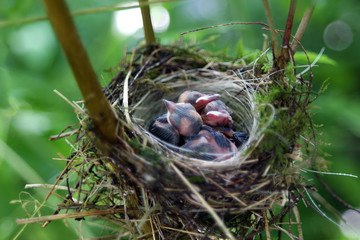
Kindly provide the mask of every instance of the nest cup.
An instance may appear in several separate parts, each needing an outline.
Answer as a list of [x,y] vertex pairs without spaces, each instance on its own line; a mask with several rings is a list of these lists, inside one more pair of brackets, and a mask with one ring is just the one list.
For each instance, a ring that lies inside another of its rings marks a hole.
[[[77,142],[82,152],[74,155],[81,157],[81,164],[75,163],[71,170],[76,172],[80,180],[74,183],[74,192],[69,194],[79,194],[79,199],[87,204],[81,207],[91,210],[97,210],[99,206],[118,210],[120,215],[110,214],[104,217],[109,222],[115,222],[127,229],[131,226],[134,230],[128,232],[135,237],[146,236],[157,239],[221,239],[234,239],[231,235],[239,239],[246,237],[251,238],[265,229],[266,210],[272,211],[275,203],[283,204],[290,201],[285,193],[298,174],[284,175],[292,162],[282,152],[278,155],[272,154],[283,148],[277,134],[265,135],[265,131],[275,119],[275,107],[258,98],[264,93],[274,96],[268,89],[271,83],[268,73],[263,71],[257,60],[266,54],[259,53],[259,57],[249,65],[231,64],[214,59],[197,50],[175,46],[162,46],[151,50],[140,48],[133,52],[130,60],[123,61],[120,70],[104,90],[108,99],[114,107],[121,123],[118,143],[114,144],[99,141],[96,134],[91,135],[91,124],[81,118],[82,127],[78,134]],[[239,147],[235,156],[214,161],[200,159],[182,148],[167,143],[155,137],[147,130],[151,120],[167,111],[162,99],[176,102],[180,94],[186,90],[194,90],[204,93],[216,93],[221,95],[220,99],[233,111],[232,117],[237,131],[248,133],[250,138]],[[279,157],[285,159],[279,165],[282,170],[269,170]],[[285,210],[280,213],[271,212],[273,219],[281,219]],[[287,115],[280,113],[276,117],[285,115],[281,124],[291,123]],[[284,148],[294,157],[292,149],[288,150],[288,142]],[[82,193],[82,185],[89,186],[86,192]],[[290,195],[293,204],[300,200]]]
[[[167,85],[168,91],[162,92],[158,90],[149,90],[148,95],[141,100],[141,102],[133,112],[132,117],[134,120],[151,139],[155,146],[160,147],[162,151],[169,151],[168,155],[176,156],[184,161],[185,164],[190,164],[197,167],[216,168],[222,165],[229,167],[233,165],[237,165],[244,160],[244,156],[243,152],[255,138],[255,134],[257,130],[256,121],[255,103],[253,101],[253,95],[254,91],[251,86],[239,78],[235,71],[230,71],[220,72],[215,70],[203,69],[193,69],[181,72],[173,77],[164,76],[160,76],[154,80],[154,83],[162,83]],[[168,112],[162,100],[164,99],[176,102],[180,94],[187,90],[193,90],[208,94],[214,94],[216,93],[221,95],[220,99],[233,111],[232,117],[236,131],[243,132],[249,134],[249,138],[238,148],[238,153],[234,156],[228,154],[221,156],[219,161],[224,163],[211,162],[198,159],[195,154],[210,154],[205,152],[195,153],[193,151],[177,147],[162,140],[151,134],[147,130],[152,119],[162,114]]]

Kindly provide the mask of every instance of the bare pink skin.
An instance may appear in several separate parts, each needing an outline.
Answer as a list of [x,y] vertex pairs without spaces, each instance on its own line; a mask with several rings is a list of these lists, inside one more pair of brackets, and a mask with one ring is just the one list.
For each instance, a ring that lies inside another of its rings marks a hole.
[[[222,134],[218,132],[211,130],[213,131],[209,131],[208,129],[204,129],[200,131],[199,134],[200,135],[206,136],[208,138],[208,142],[214,147],[216,153],[219,154],[225,154],[233,152],[237,152],[237,149],[235,145]],[[221,139],[221,141],[226,141],[227,144],[224,143],[224,144],[222,147],[217,140],[217,139]],[[229,146],[226,145],[228,144]]]
[[178,99],[178,103],[189,103],[195,107],[196,111],[200,112],[200,111],[204,109],[207,104],[218,99],[221,96],[218,94],[203,94],[199,92],[195,91],[185,91],[180,95]]
[[205,113],[212,111],[217,111],[225,113],[228,113],[230,116],[232,113],[232,112],[230,108],[226,106],[226,104],[220,100],[214,100],[216,101],[209,102],[205,107],[203,111],[203,114],[207,114]]
[[205,124],[216,127],[217,126],[223,127],[226,126],[231,126],[233,123],[232,119],[229,113],[227,112],[214,111],[210,111],[203,115],[202,114],[202,119]]
[[192,150],[199,155],[199,158],[207,160],[225,159],[230,157],[238,151],[235,145],[222,134],[213,130],[210,126],[203,126],[202,129],[197,136],[193,137],[193,139],[189,141],[184,145],[182,147],[187,149]]
[[175,103],[170,101],[164,100],[164,102],[168,110],[167,117],[168,122],[170,123],[172,127],[176,129],[180,134],[186,137],[197,135],[200,130],[203,123],[200,115],[190,103]]

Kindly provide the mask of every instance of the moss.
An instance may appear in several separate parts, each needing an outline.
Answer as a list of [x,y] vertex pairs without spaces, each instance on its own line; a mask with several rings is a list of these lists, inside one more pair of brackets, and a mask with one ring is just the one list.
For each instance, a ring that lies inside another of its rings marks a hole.
[[307,86],[303,85],[303,86],[296,83],[297,79],[294,75],[294,67],[290,64],[286,70],[283,79],[287,84],[274,84],[266,90],[261,91],[256,95],[255,100],[260,108],[261,127],[264,127],[270,120],[271,122],[264,132],[265,135],[263,141],[259,144],[257,152],[262,160],[269,160],[266,162],[272,165],[270,172],[274,172],[284,174],[289,170],[287,170],[291,165],[291,161],[286,157],[286,153],[291,153],[294,148],[294,143],[296,143],[301,134],[306,135],[309,128],[309,124],[307,114],[305,110],[302,106],[306,105]]
[[142,145],[137,137],[136,138],[130,139],[129,143],[134,149],[138,155],[139,155],[150,162],[154,165],[157,165],[162,163],[161,160],[161,155],[158,153],[152,148]]

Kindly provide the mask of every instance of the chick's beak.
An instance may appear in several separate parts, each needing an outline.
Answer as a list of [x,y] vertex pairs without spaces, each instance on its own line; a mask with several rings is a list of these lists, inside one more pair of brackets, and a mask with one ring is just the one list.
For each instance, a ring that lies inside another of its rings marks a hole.
[[172,113],[175,107],[175,103],[174,102],[163,99],[163,101],[166,107],[170,113]]
[[205,95],[201,97],[198,98],[195,103],[194,106],[196,109],[197,110],[201,110],[203,108],[209,103],[218,99],[221,96],[218,94],[214,94],[210,95]]

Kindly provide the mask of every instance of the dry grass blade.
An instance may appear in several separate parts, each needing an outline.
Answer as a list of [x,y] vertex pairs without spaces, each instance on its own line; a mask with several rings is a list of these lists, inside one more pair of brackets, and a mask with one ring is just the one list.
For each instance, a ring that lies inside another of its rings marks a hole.
[[91,216],[107,215],[111,214],[122,213],[125,211],[122,209],[108,209],[104,210],[95,210],[80,212],[72,213],[60,214],[48,216],[34,217],[33,218],[17,219],[16,222],[18,224],[24,224],[37,223],[46,221],[50,221],[66,219],[73,218],[79,218]]
[[294,206],[293,209],[294,215],[296,220],[297,228],[298,226],[299,238],[300,240],[304,240],[303,232],[302,230],[300,216],[299,210],[298,210],[297,206]]
[[189,189],[197,198],[201,203],[202,205],[209,213],[213,218],[220,228],[230,239],[235,240],[235,238],[231,233],[224,223],[216,213],[213,208],[209,205],[203,197],[193,186],[185,177],[181,172],[174,164],[170,164],[170,165],[183,182]]
[[267,240],[271,240],[271,236],[269,228],[268,220],[266,215],[266,211],[265,210],[261,211],[263,212],[263,216],[262,216],[265,223],[265,228],[266,238]]

